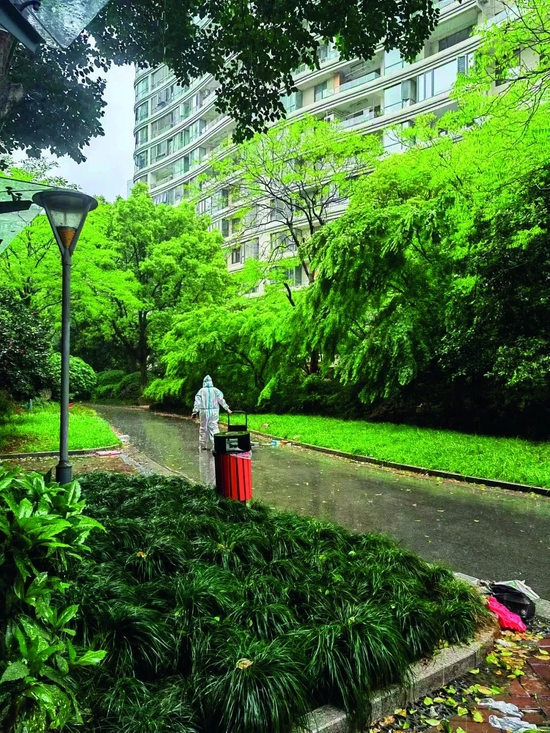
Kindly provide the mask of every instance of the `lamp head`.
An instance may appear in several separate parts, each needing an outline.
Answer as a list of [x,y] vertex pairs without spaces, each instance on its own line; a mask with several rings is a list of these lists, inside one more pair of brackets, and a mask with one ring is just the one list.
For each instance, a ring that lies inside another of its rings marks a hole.
[[45,209],[47,215],[55,237],[62,254],[68,250],[72,255],[88,213],[98,207],[97,201],[92,197],[77,191],[58,189],[36,193],[33,197],[33,202]]

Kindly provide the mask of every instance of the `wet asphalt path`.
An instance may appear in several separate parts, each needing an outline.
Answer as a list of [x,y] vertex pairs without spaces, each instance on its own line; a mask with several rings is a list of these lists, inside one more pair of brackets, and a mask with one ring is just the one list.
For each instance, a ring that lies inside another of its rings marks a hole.
[[[337,522],[354,531],[373,531],[386,533],[430,562],[442,561],[456,571],[487,579],[508,580],[516,578],[524,580],[544,598],[550,598],[550,498],[450,482],[434,478],[409,477],[383,469],[289,446],[262,445],[253,454],[253,477],[254,497],[277,507]],[[153,461],[196,480],[213,483],[213,460],[210,453],[198,451],[198,425],[190,421],[156,415],[145,410],[120,407],[100,406],[95,409],[120,432],[129,435],[132,444]]]

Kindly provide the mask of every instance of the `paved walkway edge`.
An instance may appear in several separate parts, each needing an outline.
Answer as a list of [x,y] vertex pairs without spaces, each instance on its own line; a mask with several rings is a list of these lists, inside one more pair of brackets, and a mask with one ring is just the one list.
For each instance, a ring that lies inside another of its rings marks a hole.
[[534,493],[550,497],[550,489],[546,488],[472,476],[462,474],[392,462],[385,460],[346,452],[333,449],[295,441],[252,430],[248,431],[253,434],[311,450],[356,461],[404,471],[423,474],[463,482],[529,493]]
[[[22,453],[0,454],[0,460],[15,460],[25,458],[38,458],[55,457],[59,456],[59,450],[55,451],[26,452]],[[84,455],[92,455],[99,451],[114,450],[120,449],[120,444],[88,449],[77,449],[68,451],[69,455],[75,456]]]
[[[467,646],[457,646],[445,648],[431,660],[424,660],[412,666],[409,681],[402,686],[394,686],[376,694],[372,700],[371,719],[376,720],[392,714],[395,709],[402,708],[478,666],[492,647],[500,632],[497,628],[480,632],[476,640]],[[298,729],[300,733],[348,733],[346,714],[342,711],[331,706],[322,706],[308,715],[305,728]]]

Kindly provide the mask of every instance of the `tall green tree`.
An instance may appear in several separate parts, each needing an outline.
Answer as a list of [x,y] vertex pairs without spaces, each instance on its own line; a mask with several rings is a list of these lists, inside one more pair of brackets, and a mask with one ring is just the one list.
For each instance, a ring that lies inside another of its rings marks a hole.
[[262,297],[248,297],[236,294],[232,283],[225,294],[225,299],[219,304],[202,306],[176,317],[162,344],[162,361],[165,367],[165,375],[153,382],[145,394],[156,400],[179,400],[189,404],[205,373],[210,373],[217,384],[226,390],[232,405],[236,404],[246,409],[253,409],[272,380],[281,373],[294,374],[305,368],[304,354],[294,348],[296,325],[293,320],[293,309],[280,289],[271,286]]
[[[127,200],[119,199],[112,205],[105,205],[105,232],[103,241],[91,243],[82,254],[80,306],[83,317],[79,330],[102,335],[105,341],[114,341],[141,375],[142,385],[146,384],[152,351],[169,328],[173,315],[189,309],[216,303],[221,289],[229,277],[221,250],[221,238],[218,233],[208,231],[208,220],[196,216],[192,205],[184,203],[177,207],[154,204],[144,184],[137,184]],[[86,256],[93,251],[93,257]]]
[[[72,297],[73,352],[83,354],[93,363],[93,354],[102,351],[110,353],[116,364],[130,371],[139,371],[145,385],[154,349],[169,329],[173,315],[186,310],[217,302],[229,277],[221,251],[219,234],[208,231],[208,220],[196,215],[192,206],[186,203],[176,207],[154,205],[145,185],[139,183],[127,200],[119,199],[112,205],[101,200],[99,207],[89,215],[73,257]],[[51,323],[58,326],[60,315],[61,272],[59,253],[45,216],[36,218],[0,256],[0,280],[28,305],[46,314]]]
[[158,65],[165,62],[184,85],[202,74],[211,73],[218,81],[218,108],[232,116],[237,122],[236,139],[243,139],[285,113],[279,98],[282,89],[289,91],[293,86],[292,71],[304,63],[312,67],[318,64],[317,51],[323,38],[334,39],[343,58],[370,58],[381,41],[388,48],[398,47],[409,60],[416,55],[435,26],[439,14],[430,0],[388,0],[351,5],[344,8],[335,0],[321,4],[312,0],[284,0],[275,6],[271,3],[243,4],[235,0],[220,4],[195,0],[112,0],[66,51],[43,46],[33,56],[6,33],[0,34],[0,122],[2,129],[0,152],[10,152],[20,147],[34,156],[47,149],[58,155],[69,155],[77,161],[85,160],[82,150],[91,138],[104,134],[101,122],[104,106],[105,73],[112,64]]
[[[520,0],[512,5],[505,4],[498,16],[498,22],[479,28],[481,40],[475,55],[476,65],[458,86],[456,92],[465,121],[473,119],[479,114],[506,117],[509,111],[515,117],[519,104],[532,112],[548,99],[550,83],[550,62],[547,51],[550,41],[550,0]],[[490,94],[496,84],[499,94]],[[523,126],[518,126],[516,133],[523,131]],[[549,131],[542,129],[547,136]],[[531,123],[531,114],[527,119]]]
[[506,114],[478,115],[478,122],[461,128],[463,110],[439,120],[422,118],[409,133],[410,151],[387,158],[361,183],[344,217],[318,232],[308,250],[318,276],[306,294],[301,308],[322,353],[334,362],[337,376],[347,384],[361,385],[361,399],[372,405],[390,397],[397,402],[409,393],[417,404],[441,402],[448,418],[452,404],[462,404],[454,416],[467,404],[468,421],[482,416],[486,430],[489,423],[502,429],[502,411],[525,411],[549,399],[544,369],[550,347],[538,308],[546,302],[547,265],[545,251],[547,236],[546,170],[550,159],[550,139],[539,136],[548,112],[544,104],[533,110],[520,105]]
[[371,58],[380,42],[388,49],[398,47],[409,60],[416,55],[435,26],[439,13],[430,0],[390,0],[365,2],[344,7],[336,0],[326,0],[321,4],[313,0],[282,0],[275,5],[270,2],[244,5],[237,0],[229,0],[221,4],[196,0],[139,0],[110,2],[89,28],[104,55],[133,63],[154,65],[163,62],[173,69],[178,79],[185,84],[201,74],[210,73],[219,81],[218,107],[236,120],[236,139],[242,140],[285,113],[280,100],[281,88],[289,91],[293,87],[292,72],[303,63],[313,67],[318,65],[317,52],[322,39],[334,39],[343,58]]
[[[278,231],[274,234],[268,251],[263,253],[267,265],[266,274],[282,256],[295,253],[310,283],[314,277],[302,245],[312,237],[315,231],[326,224],[333,213],[334,206],[344,201],[350,194],[355,178],[373,166],[382,149],[376,137],[341,130],[337,125],[308,116],[295,122],[277,125],[264,134],[259,134],[228,152],[224,159],[214,162],[214,178],[211,184],[213,195],[224,186],[231,190],[233,216],[238,231],[237,242],[243,245],[267,225],[275,225]],[[293,298],[289,283],[285,282],[288,297],[292,304]]]

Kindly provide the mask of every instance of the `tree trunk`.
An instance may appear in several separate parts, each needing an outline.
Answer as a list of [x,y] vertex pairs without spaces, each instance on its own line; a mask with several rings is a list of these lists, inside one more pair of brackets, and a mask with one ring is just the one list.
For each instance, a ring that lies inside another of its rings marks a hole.
[[147,370],[147,363],[149,352],[147,341],[147,332],[148,322],[146,313],[139,313],[139,331],[138,354],[142,388],[147,387],[147,379],[148,375]]
[[313,349],[310,356],[310,360],[309,373],[312,374],[317,374],[319,371],[319,352],[317,349]]
[[9,116],[14,105],[22,101],[24,94],[23,86],[20,84],[12,84],[8,83],[8,76],[13,53],[17,40],[6,31],[0,31],[0,120]]

